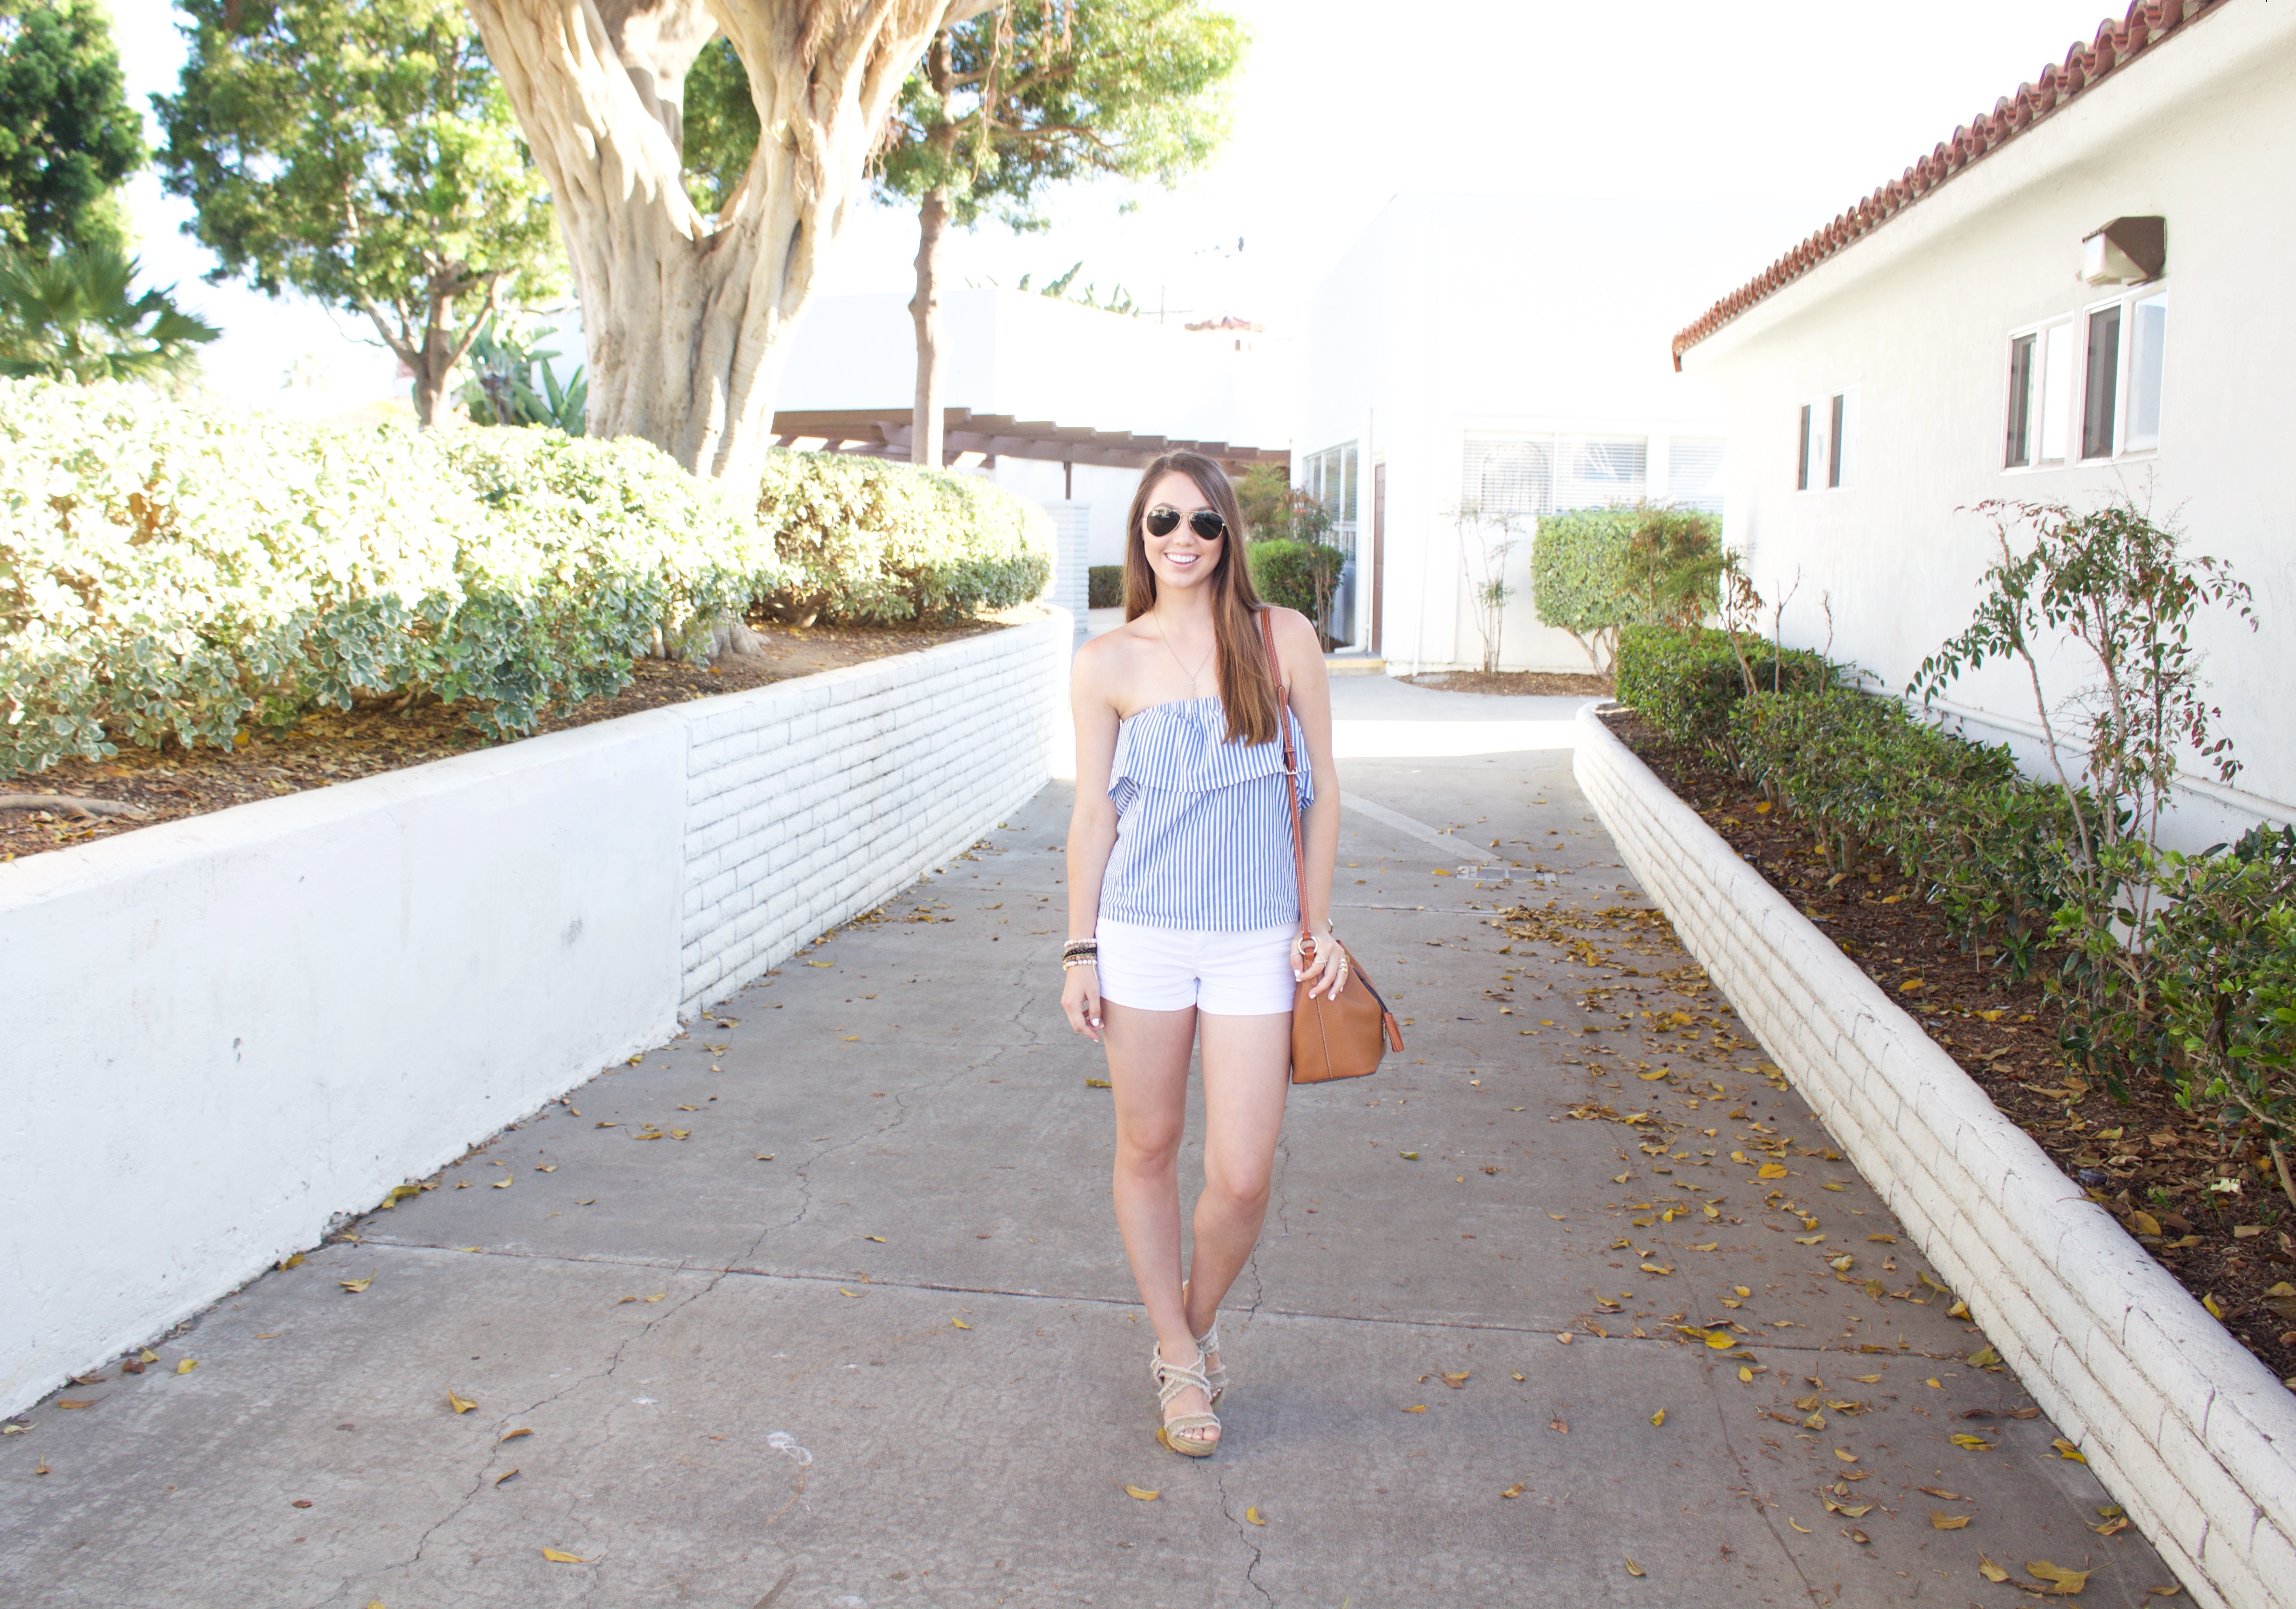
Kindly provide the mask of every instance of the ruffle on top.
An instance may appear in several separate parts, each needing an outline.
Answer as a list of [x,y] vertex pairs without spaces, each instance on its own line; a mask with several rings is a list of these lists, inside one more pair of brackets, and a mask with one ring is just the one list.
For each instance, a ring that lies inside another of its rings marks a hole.
[[[1162,703],[1144,709],[1120,722],[1108,793],[1122,816],[1140,788],[1172,792],[1203,792],[1265,778],[1283,779],[1283,749],[1280,741],[1252,745],[1226,742],[1226,720],[1224,705],[1217,694]],[[1300,723],[1287,709],[1294,753],[1300,767],[1300,800],[1303,808],[1314,800],[1314,782]]]

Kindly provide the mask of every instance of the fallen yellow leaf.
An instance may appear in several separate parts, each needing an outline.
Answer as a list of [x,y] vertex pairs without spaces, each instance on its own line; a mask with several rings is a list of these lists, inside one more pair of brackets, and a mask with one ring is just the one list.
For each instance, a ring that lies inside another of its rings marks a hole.
[[518,1467],[514,1466],[496,1478],[493,1482],[495,1486],[498,1487],[517,1477],[521,1472]]
[[456,1416],[473,1410],[477,1405],[475,1401],[461,1396],[450,1386],[447,1394],[450,1408]]
[[147,1365],[160,1362],[159,1355],[149,1348],[142,1349],[139,1354],[139,1361]]
[[1519,1383],[1522,1383],[1526,1381],[1526,1377],[1522,1373],[1511,1371],[1513,1378]]
[[1404,1408],[1401,1411],[1407,1413],[1423,1413],[1429,1410],[1424,1403]]
[[1803,1527],[1789,1516],[1789,1523],[1792,1528],[1801,1534],[1814,1534],[1810,1528]]
[[1774,1179],[1787,1177],[1789,1171],[1784,1165],[1774,1162],[1768,1162],[1761,1165],[1757,1170],[1757,1178],[1767,1179]]
[[376,1276],[372,1270],[369,1275],[355,1280],[338,1280],[339,1285],[348,1292],[356,1293],[366,1291]]
[[1663,1426],[1667,1415],[1667,1409],[1660,1408],[1651,1416],[1650,1423],[1654,1426]]
[[1258,1526],[1263,1526],[1267,1523],[1256,1506],[1247,1506],[1245,1516],[1247,1523]]
[[2035,1578],[2051,1583],[2048,1591],[2051,1596],[2077,1596],[2085,1588],[2090,1572],[2068,1570],[2046,1560],[2028,1561],[2026,1568]]
[[2141,1211],[2132,1212],[2128,1225],[2135,1233],[2159,1236],[2162,1232],[2161,1224],[2150,1213]]
[[964,1330],[970,1330],[972,1326],[961,1318],[952,1318],[952,1326]]
[[1845,1463],[1855,1463],[1859,1461],[1857,1456],[1841,1449],[1836,1449],[1833,1455],[1840,1460]]
[[1738,1377],[1743,1384],[1751,1384],[1755,1379],[1752,1370],[1749,1367],[1742,1365],[1738,1371]]
[[1112,1084],[1111,1080],[1086,1077],[1085,1082],[1088,1088],[1112,1088]]
[[2052,1445],[2062,1459],[2086,1464],[2086,1457],[2072,1444],[2062,1437],[2053,1439]]
[[861,1237],[865,1240],[880,1244],[889,1244],[885,1236],[874,1235],[868,1235]]
[[187,1358],[179,1360],[175,1371],[178,1375],[188,1374],[198,1367],[197,1360]]
[[60,1408],[69,1410],[82,1409],[93,1406],[97,1400],[70,1400],[60,1399],[57,1405]]
[[1729,1331],[1718,1329],[1708,1333],[1705,1338],[1705,1344],[1710,1348],[1717,1350],[1726,1350],[1734,1344],[1734,1337]]
[[1931,1511],[1931,1520],[1933,1529],[1940,1531],[1949,1531],[1965,1528],[1969,1524],[1972,1515],[1950,1515],[1939,1511]]
[[588,1562],[586,1558],[552,1547],[545,1547],[541,1550],[546,1561],[562,1564],[584,1564]]
[[1624,1562],[1626,1569],[1630,1575],[1636,1578],[1644,1578],[1646,1574],[1645,1570],[1636,1562],[1630,1557],[1625,1557]]
[[857,1298],[859,1293],[840,1285],[838,1289],[840,1294],[849,1297]]
[[513,1178],[506,1177],[503,1179],[494,1182],[492,1187],[502,1189],[511,1187],[513,1182]]
[[1671,1275],[1674,1271],[1671,1268],[1647,1261],[1637,1265],[1642,1271],[1656,1275]]
[[1160,1496],[1160,1490],[1142,1488],[1128,1484],[1123,1489],[1128,1496],[1142,1501],[1154,1501]]
[[535,1433],[530,1427],[521,1427],[511,1431],[499,1437],[496,1445],[529,1436]]
[[1403,1160],[1420,1161],[1420,1153],[1414,1151],[1404,1151],[1398,1153]]
[[2007,1572],[1985,1555],[1980,1554],[1979,1572],[1985,1579],[1997,1583],[2005,1582],[2010,1579]]
[[302,1254],[296,1253],[279,1262],[276,1266],[282,1270],[291,1269],[302,1264],[304,1260]]
[[1993,1444],[1979,1436],[1964,1433],[1955,1433],[1948,1438],[1954,1445],[1971,1450],[1989,1450]]
[[1452,1389],[1463,1389],[1464,1384],[1471,1376],[1471,1371],[1443,1372],[1441,1377],[1446,1385]]

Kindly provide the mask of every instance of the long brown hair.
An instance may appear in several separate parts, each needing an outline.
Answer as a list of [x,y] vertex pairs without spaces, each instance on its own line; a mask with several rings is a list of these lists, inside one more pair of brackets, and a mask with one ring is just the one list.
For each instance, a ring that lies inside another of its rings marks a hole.
[[1158,456],[1144,467],[1128,515],[1123,604],[1128,623],[1150,611],[1157,601],[1157,582],[1145,554],[1144,521],[1152,488],[1168,473],[1185,474],[1225,521],[1228,532],[1210,580],[1218,683],[1227,720],[1226,741],[1259,744],[1275,741],[1279,735],[1278,683],[1260,636],[1258,616],[1261,604],[1242,551],[1245,525],[1233,486],[1218,462],[1195,452],[1176,451]]

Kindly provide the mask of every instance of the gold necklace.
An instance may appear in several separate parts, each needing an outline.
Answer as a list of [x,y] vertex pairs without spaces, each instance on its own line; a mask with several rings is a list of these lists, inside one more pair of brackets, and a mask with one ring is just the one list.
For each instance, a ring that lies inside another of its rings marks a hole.
[[1218,642],[1216,631],[1213,647],[1209,650],[1194,673],[1188,672],[1186,666],[1173,648],[1161,625],[1160,620],[1152,616],[1155,622],[1160,639],[1168,654],[1187,677],[1191,696],[1194,695],[1201,674],[1217,652]]

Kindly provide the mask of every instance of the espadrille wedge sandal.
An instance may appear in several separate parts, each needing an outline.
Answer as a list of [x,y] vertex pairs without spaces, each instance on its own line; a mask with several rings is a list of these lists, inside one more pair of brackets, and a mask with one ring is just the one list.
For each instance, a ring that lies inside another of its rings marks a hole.
[[[1208,1412],[1164,1416],[1160,1439],[1171,1450],[1185,1457],[1209,1457],[1216,1449],[1218,1442],[1193,1437],[1185,1433],[1205,1429],[1218,1432],[1220,1427],[1218,1417]],[[1176,1364],[1161,1358],[1160,1345],[1152,1347],[1151,1372],[1157,1383],[1160,1411],[1166,1410],[1179,1393],[1191,1387],[1203,1391],[1209,1400],[1211,1389],[1201,1367],[1201,1352],[1194,1366]]]

